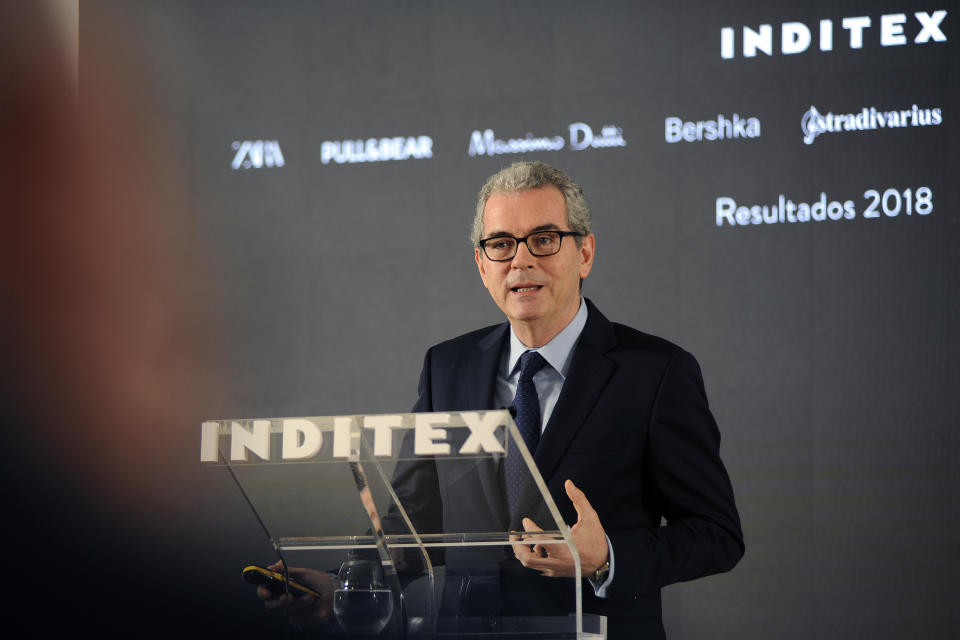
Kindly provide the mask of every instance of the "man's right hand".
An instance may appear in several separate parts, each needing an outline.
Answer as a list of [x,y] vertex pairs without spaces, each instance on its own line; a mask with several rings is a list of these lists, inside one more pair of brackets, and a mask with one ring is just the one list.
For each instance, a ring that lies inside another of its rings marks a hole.
[[[279,612],[285,616],[302,624],[321,623],[329,619],[333,613],[333,605],[334,591],[338,588],[338,584],[331,575],[325,572],[299,567],[289,567],[288,572],[290,580],[297,582],[312,589],[320,594],[321,599],[309,595],[295,596],[287,593],[277,596],[264,586],[257,586],[257,596],[263,600],[267,610]],[[280,561],[266,568],[280,573],[284,572]]]

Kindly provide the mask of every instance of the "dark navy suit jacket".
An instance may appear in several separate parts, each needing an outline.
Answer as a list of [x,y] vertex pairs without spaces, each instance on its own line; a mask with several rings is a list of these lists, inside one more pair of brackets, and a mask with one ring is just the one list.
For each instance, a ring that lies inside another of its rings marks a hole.
[[[732,569],[744,553],[744,542],[731,484],[719,455],[720,433],[708,406],[699,366],[691,354],[664,340],[607,320],[588,299],[588,320],[574,351],[569,374],[535,453],[536,463],[566,523],[573,525],[577,516],[562,486],[568,477],[586,494],[613,545],[616,570],[608,598],[597,599],[588,583],[584,583],[584,612],[608,616],[609,637],[663,638],[660,592],[662,586]],[[510,327],[507,323],[475,331],[430,348],[425,357],[415,412],[427,412],[493,409],[495,378]],[[407,511],[422,530],[441,531],[445,520],[469,520],[471,509],[483,507],[455,495],[456,478],[445,477],[444,467],[424,460],[397,466],[393,483]],[[520,566],[504,584],[504,614],[512,605],[541,607],[559,612],[572,605],[569,588],[557,589],[562,580],[544,578]]]

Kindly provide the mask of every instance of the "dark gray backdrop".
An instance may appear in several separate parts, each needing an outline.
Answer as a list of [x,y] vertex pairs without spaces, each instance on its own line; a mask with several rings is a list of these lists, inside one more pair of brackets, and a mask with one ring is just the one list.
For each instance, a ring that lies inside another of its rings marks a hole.
[[[250,2],[82,3],[81,8],[81,88],[90,25],[106,19],[112,27],[96,31],[96,46],[122,58],[135,50],[145,104],[156,114],[189,204],[193,274],[212,284],[198,323],[218,334],[221,395],[202,406],[191,425],[170,427],[191,441],[171,470],[194,489],[181,495],[182,520],[138,532],[142,567],[168,561],[198,568],[191,580],[153,573],[140,580],[163,594],[168,615],[189,612],[215,628],[269,630],[273,624],[238,577],[241,565],[271,560],[269,547],[227,478],[192,461],[202,419],[404,411],[413,404],[422,352],[435,342],[501,319],[477,275],[467,236],[476,191],[487,176],[516,159],[539,159],[561,167],[581,183],[594,214],[599,252],[584,291],[610,318],[677,342],[698,356],[743,520],[748,553],[734,572],[664,589],[664,620],[671,638],[950,638],[960,631],[956,603],[960,548],[957,416],[958,253],[955,112],[958,78],[953,6],[904,2],[709,3],[445,2]],[[854,201],[856,219],[717,227],[715,199],[726,196],[746,205],[818,201],[822,192],[829,200]],[[821,134],[805,145],[800,121],[813,105],[822,114],[909,109],[940,108],[942,124]],[[432,158],[368,163],[322,163],[323,142],[395,136],[431,136]],[[760,119],[760,137],[667,143],[665,118],[715,122],[718,116]],[[932,190],[931,213],[864,218],[869,189],[916,193],[921,186]],[[471,133],[490,129],[501,139],[562,136],[563,150],[469,156]],[[276,141],[284,165],[232,169],[236,142]],[[626,146],[571,150],[567,126],[616,127]],[[780,24],[797,21],[808,25],[814,37],[808,50],[791,56],[780,53]],[[740,29],[773,25],[773,55],[742,56]],[[913,12],[942,10],[944,42],[913,43],[921,27]],[[881,15],[901,13],[907,45],[880,46]],[[851,49],[843,17],[870,16],[861,49]],[[833,51],[818,50],[819,20],[833,20]],[[737,32],[734,59],[721,58],[722,27]]]

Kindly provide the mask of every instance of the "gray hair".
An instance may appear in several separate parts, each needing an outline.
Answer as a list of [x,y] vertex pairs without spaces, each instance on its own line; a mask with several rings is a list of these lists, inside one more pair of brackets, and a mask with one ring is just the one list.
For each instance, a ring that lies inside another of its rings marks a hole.
[[[583,196],[582,188],[561,170],[536,160],[535,162],[517,162],[489,177],[479,193],[470,238],[473,246],[478,247],[484,233],[483,218],[484,209],[489,198],[496,193],[516,193],[552,185],[560,190],[565,199],[567,222],[571,230],[587,236],[592,233],[592,221],[590,212]],[[579,247],[583,237],[576,237],[576,242]]]

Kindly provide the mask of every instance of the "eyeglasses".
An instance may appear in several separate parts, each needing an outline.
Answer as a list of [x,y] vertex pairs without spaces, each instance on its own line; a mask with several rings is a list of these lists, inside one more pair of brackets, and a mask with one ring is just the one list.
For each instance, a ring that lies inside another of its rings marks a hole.
[[558,253],[561,247],[563,237],[570,236],[578,237],[584,234],[572,231],[550,231],[538,231],[521,238],[508,235],[494,236],[480,241],[479,245],[488,259],[492,261],[506,261],[511,260],[515,257],[520,243],[526,244],[528,250],[533,256],[542,257],[549,256]]

